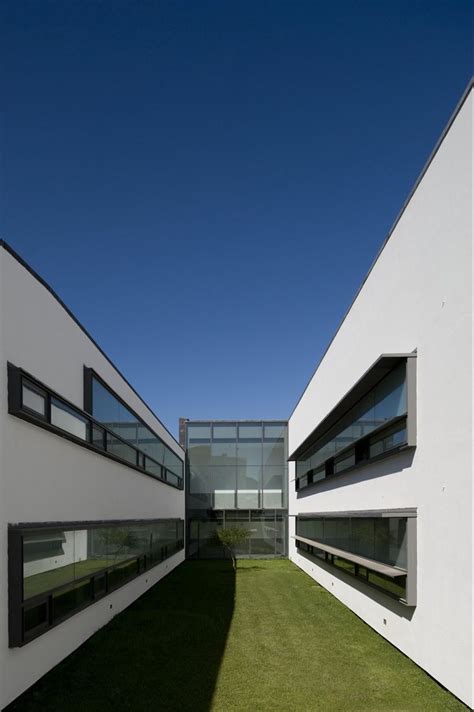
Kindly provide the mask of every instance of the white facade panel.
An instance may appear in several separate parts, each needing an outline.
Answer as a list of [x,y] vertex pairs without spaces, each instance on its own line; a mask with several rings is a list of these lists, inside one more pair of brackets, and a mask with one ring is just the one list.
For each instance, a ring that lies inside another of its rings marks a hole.
[[[177,553],[22,647],[8,648],[8,571],[7,534],[8,524],[26,523],[176,518],[184,519],[184,492],[12,415],[8,413],[7,386],[7,361],[21,368],[82,410],[84,366],[92,367],[102,378],[180,458],[184,460],[184,451],[51,292],[5,249],[0,248],[0,611],[0,709],[11,701],[184,559],[184,550]],[[65,429],[78,428],[77,420],[67,421],[68,414],[61,410],[56,415]],[[40,561],[28,563],[28,573],[33,574],[42,565]],[[76,536],[76,562],[83,557],[77,547],[80,536]],[[58,567],[65,564],[65,558],[55,557]],[[65,540],[63,550],[66,559],[70,548]]]
[[294,516],[303,513],[417,508],[418,572],[418,601],[414,610],[367,591],[367,587],[345,577],[332,575],[324,568],[296,551],[294,540],[290,539],[290,558],[366,621],[466,703],[474,706],[472,683],[473,659],[472,621],[473,611],[472,526],[473,522],[472,341],[473,331],[472,262],[472,90],[466,99],[306,389],[289,421],[289,453],[293,452],[383,353],[410,353],[417,349],[417,450],[406,451],[294,493],[294,463],[290,470],[290,537],[294,535]]

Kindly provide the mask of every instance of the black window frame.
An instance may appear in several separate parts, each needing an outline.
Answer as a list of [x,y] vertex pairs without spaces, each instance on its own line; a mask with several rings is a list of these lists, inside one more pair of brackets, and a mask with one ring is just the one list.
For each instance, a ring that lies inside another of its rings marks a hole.
[[[139,449],[93,418],[91,414],[79,408],[35,377],[31,374],[9,362],[8,367],[8,412],[12,415],[44,429],[96,453],[150,477],[157,481],[179,490],[184,490],[184,478],[170,472],[174,477],[168,477],[168,471],[164,466]],[[87,438],[83,439],[64,429],[51,423],[51,399],[53,399],[64,405],[69,412],[87,423]],[[23,381],[32,386],[41,394],[46,394],[46,415],[44,416],[23,405],[22,395]],[[107,450],[107,433],[115,440],[120,441],[135,452],[135,463]],[[93,437],[94,432],[104,432],[101,448]],[[156,475],[146,468],[147,461],[154,463],[156,467]],[[144,466],[139,466],[141,460]],[[172,481],[176,477],[177,483]],[[144,458],[139,457],[144,454]]]
[[[8,615],[9,648],[22,647],[47,631],[55,627],[114,591],[162,563],[167,559],[184,549],[184,539],[185,521],[180,518],[159,518],[154,519],[82,521],[64,522],[35,522],[8,525],[8,598],[9,602]],[[128,560],[104,567],[84,576],[52,588],[24,600],[23,583],[23,539],[25,534],[32,530],[89,530],[93,529],[143,525],[147,526],[164,522],[177,524],[177,536],[175,546],[164,545],[160,547],[160,560],[153,560],[145,555],[131,556]],[[90,586],[90,598],[58,618],[53,618],[54,595],[66,592],[70,589],[82,584]],[[46,611],[45,619],[34,628],[25,632],[24,613],[45,605]],[[130,569],[130,574],[114,585],[113,578],[114,571],[126,566]],[[99,588],[97,584],[103,580],[104,585]]]

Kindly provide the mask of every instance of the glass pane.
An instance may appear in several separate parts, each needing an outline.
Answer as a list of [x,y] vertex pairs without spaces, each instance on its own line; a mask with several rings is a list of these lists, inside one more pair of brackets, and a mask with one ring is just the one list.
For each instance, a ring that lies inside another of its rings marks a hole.
[[407,563],[406,542],[406,518],[379,518],[374,520],[375,525],[374,558],[387,564],[406,568]]
[[46,412],[46,400],[45,396],[41,394],[24,380],[23,379],[22,392],[22,405],[37,413],[42,416],[45,416]]
[[372,391],[366,395],[354,409],[354,438],[357,439],[371,432],[376,427],[375,418],[375,398],[374,391]]
[[331,546],[348,551],[351,551],[351,522],[350,518],[344,518],[332,518],[324,519],[324,543]]
[[375,417],[376,425],[379,426],[385,422],[395,417],[406,413],[406,365],[404,363],[395,369],[378,384],[375,390]]
[[276,424],[264,424],[264,439],[284,439],[286,434],[287,427],[285,423],[280,423]]
[[262,447],[263,447],[263,465],[277,465],[282,466],[286,464],[285,449],[284,442],[276,442],[274,443],[264,443]]
[[52,398],[51,401],[51,424],[83,440],[87,440],[88,426],[88,421],[62,402]]
[[181,459],[172,451],[166,446],[164,446],[164,464],[167,469],[175,474],[175,475],[182,476],[183,468],[183,463]]
[[355,465],[355,454],[354,450],[352,450],[345,454],[339,459],[335,461],[334,465],[334,469],[335,473],[343,471]]
[[179,482],[179,480],[178,476],[168,470],[166,472],[166,481],[175,486],[178,486]]
[[162,466],[157,463],[156,463],[148,458],[145,458],[145,468],[147,472],[158,478],[162,478]]
[[263,507],[273,509],[282,507],[284,503],[283,495],[286,490],[286,468],[282,466],[268,466],[263,468]]
[[262,423],[247,423],[245,424],[239,424],[238,428],[239,440],[252,439],[262,440]]
[[27,633],[39,627],[48,625],[48,612],[47,603],[45,602],[29,608],[25,608],[23,617],[24,623],[24,631]]
[[375,520],[372,518],[352,518],[352,552],[367,558],[374,559],[375,557],[375,550],[374,546],[375,540],[375,531],[374,524]]
[[[179,457],[147,426],[143,423],[127,408],[93,377],[93,416],[116,434],[143,452],[181,478],[183,470],[183,464]],[[123,451],[123,458],[132,464],[136,464],[136,455],[131,455],[132,451],[120,446],[117,441],[111,440],[111,451],[120,456],[118,452]]]
[[92,426],[92,444],[96,447],[103,449],[105,448],[105,431],[94,424]]
[[58,592],[53,594],[52,601],[52,620],[56,621],[68,616],[77,609],[82,607],[92,600],[93,594],[92,580],[71,585],[71,586]]
[[213,442],[211,446],[211,456],[213,465],[225,465],[227,461],[229,464],[236,464],[235,460],[237,451],[235,441],[225,442],[221,442]]
[[355,565],[351,562],[334,555],[332,563],[339,569],[346,573],[354,575],[355,571]]
[[187,424],[187,430],[188,442],[195,440],[205,439],[210,440],[211,436],[211,427],[209,423],[203,424]]
[[128,462],[133,465],[137,465],[137,453],[133,448],[115,437],[109,433],[107,433],[107,451],[119,458]]
[[113,397],[111,393],[100,384],[94,377],[92,380],[92,392],[93,414],[94,418],[110,428],[115,429],[120,424],[120,417],[119,413],[120,405],[118,401]]
[[376,435],[370,442],[370,448],[369,453],[371,457],[387,452],[406,443],[407,439],[406,422],[402,421],[395,426],[384,431]]
[[406,592],[406,577],[404,576],[395,578],[391,578],[370,570],[368,572],[368,581],[371,585],[375,586],[390,595],[400,598],[405,598]]
[[237,429],[235,425],[231,424],[213,424],[213,440],[222,439],[230,439],[235,440],[237,436]]
[[259,490],[254,488],[253,490],[249,489],[245,490],[240,488],[237,492],[237,507],[240,509],[259,509]]
[[73,580],[75,576],[74,568],[75,560],[75,531],[53,530],[44,529],[23,533],[23,587],[25,600]]
[[210,444],[191,444],[188,449],[188,454],[190,465],[197,471],[205,470],[211,463],[211,448]]
[[248,466],[262,466],[262,444],[255,442],[238,442],[237,457],[239,467]]
[[262,468],[258,466],[249,466],[247,467],[238,467],[237,472],[238,489],[261,489]]

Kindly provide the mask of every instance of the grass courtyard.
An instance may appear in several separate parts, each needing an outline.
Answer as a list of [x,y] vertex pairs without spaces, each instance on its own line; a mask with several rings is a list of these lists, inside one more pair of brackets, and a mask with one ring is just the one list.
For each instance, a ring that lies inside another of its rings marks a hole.
[[272,712],[278,710],[305,712],[459,711],[468,709],[365,624],[288,560],[240,560],[236,576],[227,561],[187,561],[108,624],[8,708],[8,712],[159,712],[163,711],[184,712]]

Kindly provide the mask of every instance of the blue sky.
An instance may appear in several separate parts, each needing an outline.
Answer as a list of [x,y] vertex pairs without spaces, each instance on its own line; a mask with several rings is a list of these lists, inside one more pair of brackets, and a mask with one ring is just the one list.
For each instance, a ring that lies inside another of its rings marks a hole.
[[285,418],[290,414],[472,74],[472,3],[465,0],[331,3],[317,1],[162,2],[7,0],[0,9],[2,78],[0,233],[52,286],[175,435],[178,418]]

